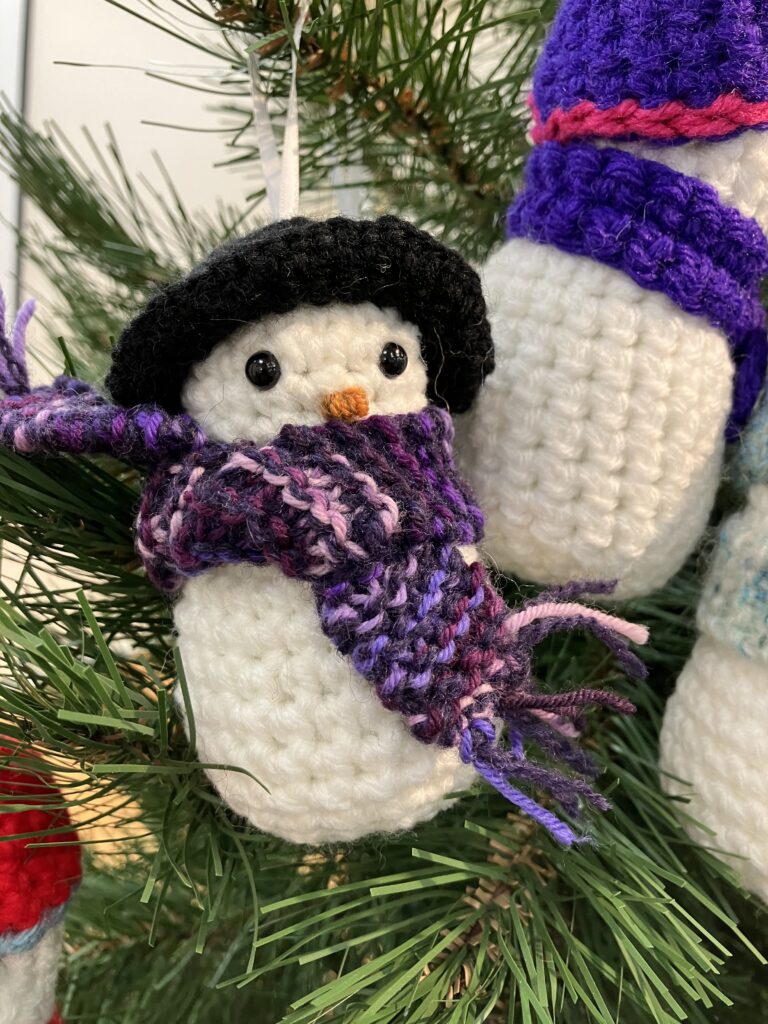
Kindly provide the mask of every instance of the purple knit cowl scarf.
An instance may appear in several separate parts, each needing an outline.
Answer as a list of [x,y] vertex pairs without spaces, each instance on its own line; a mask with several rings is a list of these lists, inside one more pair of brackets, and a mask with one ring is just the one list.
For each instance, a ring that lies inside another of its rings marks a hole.
[[337,649],[374,688],[383,705],[401,716],[418,741],[457,748],[462,760],[567,845],[579,840],[573,828],[520,789],[545,789],[567,814],[576,817],[585,802],[604,809],[608,804],[590,783],[595,768],[573,740],[585,705],[603,705],[627,713],[633,705],[613,692],[585,689],[553,694],[538,691],[532,671],[532,649],[544,636],[559,629],[587,628],[599,636],[631,674],[642,675],[642,667],[626,641],[645,642],[645,630],[574,602],[580,586],[540,597],[514,612],[507,608],[480,561],[467,563],[460,548],[481,540],[483,516],[452,462],[452,422],[448,414],[431,406],[418,413],[313,427],[286,426],[269,446],[210,442],[189,416],[171,416],[154,407],[121,408],[111,405],[86,384],[63,376],[47,387],[28,390],[21,344],[0,340],[0,383],[8,396],[0,404],[0,443],[21,452],[108,453],[151,469],[136,524],[137,548],[151,580],[166,593],[178,592],[188,578],[230,563],[270,564],[312,588],[321,629]]
[[760,297],[760,283],[768,273],[768,241],[756,221],[723,204],[713,187],[661,164],[624,151],[585,144],[544,143],[532,152],[526,170],[526,186],[510,207],[507,218],[507,237],[522,237],[579,256],[585,256],[626,273],[639,287],[663,293],[689,315],[703,318],[726,335],[734,365],[733,398],[725,439],[737,441],[763,388],[768,360],[766,316]]

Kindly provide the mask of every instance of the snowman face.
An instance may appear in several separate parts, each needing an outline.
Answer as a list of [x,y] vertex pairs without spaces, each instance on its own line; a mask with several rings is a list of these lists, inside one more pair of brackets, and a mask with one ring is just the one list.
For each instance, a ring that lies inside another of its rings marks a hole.
[[421,410],[426,404],[427,372],[421,356],[418,330],[392,309],[381,309],[369,303],[352,306],[336,304],[325,307],[303,306],[287,314],[275,315],[242,327],[216,346],[207,358],[192,367],[182,390],[183,409],[197,419],[212,439],[227,442],[243,439],[266,445],[286,424],[312,426],[334,418],[350,422],[375,414],[400,414]]

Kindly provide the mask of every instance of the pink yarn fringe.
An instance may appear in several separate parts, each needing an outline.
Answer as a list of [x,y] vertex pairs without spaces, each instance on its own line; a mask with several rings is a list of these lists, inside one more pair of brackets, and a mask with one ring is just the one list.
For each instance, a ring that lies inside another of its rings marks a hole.
[[608,614],[599,610],[574,602],[552,602],[531,605],[519,612],[512,614],[505,621],[505,627],[513,634],[537,619],[558,619],[576,616],[592,620],[637,644],[642,645],[646,643],[649,637],[649,630],[645,627]]

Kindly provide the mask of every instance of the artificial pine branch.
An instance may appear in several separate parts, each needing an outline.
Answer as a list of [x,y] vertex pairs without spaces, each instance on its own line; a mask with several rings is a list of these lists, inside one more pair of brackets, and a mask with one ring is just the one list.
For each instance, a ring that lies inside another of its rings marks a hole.
[[[362,168],[383,206],[394,201],[398,210],[475,259],[486,254],[498,238],[497,223],[519,179],[528,147],[525,136],[526,108],[523,91],[544,32],[554,10],[555,0],[527,4],[518,0],[454,0],[450,3],[412,0],[334,3],[329,0],[314,0],[300,46],[299,91],[307,112],[302,127],[302,182],[307,191],[327,189],[334,167]],[[209,29],[213,10],[223,31],[237,30],[215,45],[206,31],[206,50],[221,61],[220,87],[246,98],[242,103],[229,99],[218,107],[237,126],[231,130],[232,164],[256,166],[257,155],[248,137],[251,114],[243,34],[260,54],[263,74],[279,122],[288,88],[290,33],[296,4],[266,0],[234,4],[219,0],[211,4],[177,0],[178,16],[171,18],[150,0],[145,0],[130,12],[194,43],[197,39],[189,14]]]
[[[139,571],[129,533],[139,482],[120,465],[101,459],[39,461],[0,452],[0,533],[13,574],[0,595],[0,727],[6,735],[40,746],[56,762],[65,798],[77,815],[88,855],[85,885],[70,915],[63,1009],[68,1019],[120,1024],[216,1024],[238,1020],[308,1024],[321,1020],[367,1024],[525,1021],[534,1024],[660,1024],[764,1021],[768,1008],[758,984],[766,935],[760,910],[743,896],[726,867],[688,839],[658,781],[656,766],[660,703],[690,652],[701,567],[696,559],[658,595],[634,602],[627,614],[652,626],[651,683],[632,689],[641,712],[628,722],[596,718],[588,738],[615,810],[592,825],[595,845],[566,854],[483,787],[415,832],[317,851],[301,850],[247,828],[227,812],[207,782],[175,714],[169,688],[184,672],[174,661],[169,611]],[[553,4],[384,2],[336,4],[314,2],[302,46],[301,94],[306,107],[303,149],[305,183],[318,188],[334,163],[367,166],[379,204],[428,224],[470,255],[484,254],[497,238],[496,219],[515,183],[524,153],[527,117],[520,93]],[[24,242],[60,289],[66,350],[92,380],[100,378],[111,338],[156,282],[170,279],[218,240],[242,228],[248,207],[207,218],[190,215],[165,183],[157,191],[166,213],[160,224],[122,168],[116,141],[83,161],[62,136],[37,134],[7,111],[0,118],[0,146],[23,190],[56,230],[53,244],[31,235]],[[191,13],[207,26],[239,27],[261,43],[277,105],[285,93],[291,4],[175,1],[178,21],[148,0],[129,10],[186,39]],[[538,662],[539,674],[554,689],[578,676],[587,685],[618,681],[596,644],[576,637],[547,644]],[[222,89],[241,93],[235,158],[251,163],[243,52],[208,32],[201,48],[222,61]],[[120,857],[103,852],[102,826],[116,806],[128,819]],[[496,59],[483,75],[476,70],[478,51],[497,35]],[[528,594],[510,583],[510,604]]]

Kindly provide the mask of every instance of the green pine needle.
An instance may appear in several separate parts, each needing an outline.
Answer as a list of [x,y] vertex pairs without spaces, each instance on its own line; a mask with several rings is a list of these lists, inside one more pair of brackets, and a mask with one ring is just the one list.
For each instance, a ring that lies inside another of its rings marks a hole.
[[[614,809],[587,821],[593,844],[566,852],[482,784],[435,819],[408,833],[316,850],[297,848],[248,828],[227,811],[207,780],[181,725],[174,694],[188,704],[169,609],[142,574],[132,545],[131,525],[141,487],[136,474],[107,459],[27,459],[0,451],[0,531],[6,574],[0,592],[0,730],[23,746],[38,743],[55,757],[64,802],[77,814],[86,861],[85,881],[68,916],[68,954],[61,995],[64,1018],[86,1024],[223,1024],[239,1020],[271,1024],[401,1024],[650,1024],[758,1024],[768,1018],[765,986],[766,914],[739,889],[731,868],[689,839],[680,824],[686,807],[663,794],[656,769],[662,704],[691,650],[703,559],[697,556],[663,591],[623,609],[652,630],[647,685],[623,681],[597,642],[577,636],[548,641],[536,664],[546,686],[610,685],[629,693],[640,709],[631,719],[595,714],[586,741],[605,770],[600,782]],[[303,185],[321,192],[334,165],[358,168],[372,190],[371,209],[394,210],[427,226],[474,258],[484,256],[500,236],[499,219],[519,179],[527,145],[523,89],[554,4],[516,0],[313,2],[301,49]],[[152,175],[160,184],[130,181],[114,137],[99,146],[88,133],[75,145],[54,129],[37,133],[7,109],[0,113],[0,152],[25,194],[49,220],[54,237],[28,234],[22,244],[61,292],[57,312],[67,370],[100,380],[114,336],[156,285],[172,279],[210,247],[250,223],[250,204],[208,216],[189,213],[160,166]],[[222,64],[220,81],[204,84],[227,117],[233,161],[254,164],[244,50],[216,31],[218,14],[237,12],[230,0],[176,0],[170,5],[113,3],[193,45]],[[239,26],[266,50],[263,61],[278,114],[285,101],[293,4],[241,0]],[[520,603],[532,590],[508,583],[509,604]]]

